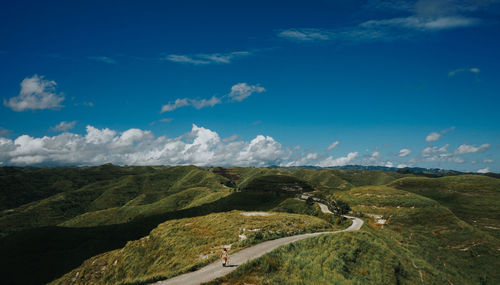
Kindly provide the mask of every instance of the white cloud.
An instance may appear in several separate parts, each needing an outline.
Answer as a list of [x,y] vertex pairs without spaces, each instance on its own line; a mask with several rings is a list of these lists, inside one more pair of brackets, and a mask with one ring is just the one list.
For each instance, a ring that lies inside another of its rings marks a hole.
[[196,65],[221,64],[229,64],[234,59],[240,57],[251,55],[251,53],[247,51],[234,51],[236,52],[222,53],[204,54],[188,55],[184,55],[170,54],[165,56],[160,59],[162,60],[169,61],[179,63],[191,64]]
[[468,72],[476,74],[480,73],[480,69],[478,68],[458,68],[460,69],[456,69],[449,72],[448,75],[450,77],[454,76],[459,73],[466,72]]
[[404,168],[409,166],[406,164],[399,164],[398,163],[397,168]]
[[249,85],[246,83],[237,83],[231,87],[231,91],[228,95],[228,97],[235,101],[241,101],[250,96],[254,93],[261,93],[265,91],[265,89],[264,88],[257,85]]
[[237,134],[235,134],[231,136],[223,139],[222,141],[225,142],[231,142],[235,140],[239,137]]
[[177,138],[169,138],[165,136],[155,137],[151,131],[138,129],[130,129],[123,132],[119,132],[108,128],[99,129],[92,126],[86,126],[86,133],[82,135],[65,132],[55,136],[33,137],[24,134],[15,139],[0,138],[0,165],[28,165],[32,164],[53,165],[96,165],[109,162],[122,165],[182,165],[186,164],[205,165],[230,165],[245,166],[292,165],[338,166],[352,163],[357,156],[358,152],[352,152],[343,157],[322,157],[315,152],[297,153],[300,148],[286,148],[269,136],[259,135],[249,141],[239,140],[234,135],[228,139],[222,140],[216,132],[193,124],[191,131]]
[[485,159],[484,158],[483,163],[492,163],[495,161],[491,159]]
[[432,132],[426,137],[426,141],[428,142],[435,141],[439,140],[442,136],[442,135],[450,132],[456,129],[455,128],[453,125],[452,127],[442,130],[439,132]]
[[439,140],[441,136],[441,134],[436,132],[431,132],[426,138],[425,140],[428,142],[435,141]]
[[405,16],[369,20],[356,25],[351,25],[336,29],[300,28],[281,30],[276,33],[278,37],[298,42],[334,41],[340,43],[357,43],[373,41],[388,41],[413,38],[423,34],[447,30],[474,27],[484,22],[472,13],[479,10],[484,10],[498,0],[465,1],[459,0],[431,0],[409,1],[374,1],[368,0],[363,5],[363,10],[369,10],[367,14],[375,15],[396,14]]
[[358,156],[358,152],[350,152],[347,156],[343,157],[335,158],[331,156],[330,156],[323,160],[318,163],[317,166],[323,167],[336,166],[341,166],[346,165],[350,163]]
[[150,125],[151,126],[152,126],[158,123],[169,123],[173,121],[173,119],[171,118],[162,118],[162,119],[155,121],[151,122]]
[[388,161],[387,161],[384,166],[387,167],[393,167],[394,165],[392,162]]
[[54,81],[45,80],[43,76],[39,76],[35,74],[34,76],[25,78],[21,83],[21,89],[19,94],[17,97],[13,97],[8,100],[4,99],[3,104],[15,111],[37,110],[50,109],[55,109],[63,107],[60,103],[64,100],[64,95],[55,93],[56,82]]
[[336,141],[332,143],[327,147],[327,149],[325,150],[329,151],[333,149],[339,145],[339,141]]
[[288,29],[279,31],[278,36],[279,37],[294,41],[305,42],[320,41],[329,40],[331,36],[331,32],[326,30],[307,28],[303,28],[301,29]]
[[370,160],[375,160],[379,158],[380,157],[380,153],[378,151],[374,151],[376,152],[373,152],[370,158]]
[[87,58],[94,61],[109,64],[117,64],[116,60],[113,59],[105,56],[88,56]]
[[174,111],[173,110],[186,106],[188,106],[190,105],[189,100],[191,99],[186,98],[182,99],[178,98],[180,99],[176,99],[175,102],[166,104],[167,105],[163,105],[161,110],[162,114],[164,112]]
[[409,155],[410,153],[411,155],[411,150],[409,149],[403,148],[405,149],[401,149],[398,155],[400,157],[405,157]]
[[76,124],[76,121],[67,122],[65,121],[60,122],[60,123],[53,127],[51,127],[51,130],[56,131],[64,132],[74,128]]
[[490,172],[490,168],[488,167],[485,168],[477,170],[477,173],[486,173]]
[[224,98],[230,98],[230,101],[241,101],[255,93],[262,93],[266,89],[257,85],[249,85],[246,83],[237,83],[231,87],[231,92],[228,94],[221,97],[212,96],[212,98],[208,99],[201,99],[179,98],[174,101],[162,106],[161,113],[165,112],[169,112],[185,106],[192,106],[197,109],[201,109],[207,107],[212,107],[218,104],[221,104]]
[[212,107],[216,105],[221,103],[221,99],[214,96],[212,98],[208,99],[192,99],[186,98],[180,99],[176,99],[175,102],[167,104],[162,106],[161,113],[165,112],[169,112],[182,107],[188,106],[192,106],[197,109],[201,109],[207,107]]
[[209,64],[210,62],[206,60],[194,59],[188,56],[184,55],[179,55],[171,54],[161,59],[163,60],[180,63],[187,63],[196,65]]
[[488,144],[484,144],[478,147],[472,145],[462,144],[455,150],[455,154],[466,154],[471,153],[482,152],[489,148],[491,146]]

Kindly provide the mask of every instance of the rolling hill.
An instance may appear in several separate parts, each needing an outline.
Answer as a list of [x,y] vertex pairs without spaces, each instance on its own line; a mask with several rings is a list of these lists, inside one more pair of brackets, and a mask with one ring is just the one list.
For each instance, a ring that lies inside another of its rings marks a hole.
[[[305,192],[326,202],[341,200],[350,205],[355,215],[362,216],[367,222],[360,232],[312,238],[284,247],[242,266],[217,282],[229,284],[305,283],[311,284],[335,282],[350,284],[364,283],[381,284],[451,283],[456,284],[497,284],[500,278],[495,269],[499,267],[500,230],[499,179],[483,175],[442,173],[437,177],[426,177],[418,173],[357,169],[218,167],[177,166],[173,167],[121,167],[108,164],[96,167],[0,168],[0,188],[2,192],[0,222],[0,272],[10,284],[33,284],[46,283],[57,279],[64,284],[72,283],[73,278],[83,283],[136,284],[169,277],[196,268],[215,258],[211,256],[201,262],[194,257],[178,264],[174,262],[178,253],[196,249],[196,241],[184,238],[204,228],[216,243],[226,229],[211,231],[225,220],[233,238],[253,222],[241,216],[241,211],[266,211],[281,219],[264,222],[276,225],[266,234],[246,241],[230,240],[237,247],[285,235],[292,220],[308,221],[311,226],[289,229],[294,233],[334,226],[336,219],[321,212],[317,205],[295,199]],[[191,218],[197,226],[188,232],[180,225]],[[162,236],[161,242],[148,243],[152,236]],[[176,247],[166,247],[167,240],[176,241]],[[107,268],[100,274],[97,265]],[[149,257],[141,261],[141,254]]]

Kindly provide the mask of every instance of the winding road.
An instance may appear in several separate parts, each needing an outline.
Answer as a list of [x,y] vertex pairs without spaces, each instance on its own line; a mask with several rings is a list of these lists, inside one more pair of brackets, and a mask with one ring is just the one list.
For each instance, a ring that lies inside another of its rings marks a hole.
[[[320,232],[303,234],[281,238],[264,242],[237,252],[230,256],[230,267],[222,267],[220,260],[219,260],[196,271],[184,274],[165,280],[153,283],[159,285],[171,285],[175,284],[184,285],[198,284],[208,282],[228,274],[234,270],[240,265],[246,262],[257,258],[265,254],[270,252],[280,246],[295,242],[304,239],[324,234],[335,234],[343,232],[356,231],[360,229],[364,222],[358,218],[350,216],[343,216],[353,221],[352,225],[343,230],[328,232]],[[323,213],[331,213],[327,206],[321,203],[318,203]]]

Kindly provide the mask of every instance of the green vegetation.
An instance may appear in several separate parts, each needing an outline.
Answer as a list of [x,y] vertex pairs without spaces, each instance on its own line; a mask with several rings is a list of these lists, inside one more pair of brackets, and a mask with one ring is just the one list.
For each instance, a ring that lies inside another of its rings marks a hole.
[[240,185],[241,190],[245,192],[272,192],[277,194],[284,193],[295,193],[308,192],[313,190],[313,188],[305,182],[294,177],[286,175],[263,175],[265,176],[260,176]]
[[[67,225],[101,225],[126,222],[136,217],[178,210],[191,204],[191,206],[200,205],[202,200],[194,201],[199,198],[207,202],[213,201],[214,198],[226,196],[231,190],[222,184],[228,180],[195,166],[187,166],[185,167],[168,167],[156,169],[154,172],[134,175],[127,175],[122,177],[89,184],[77,190],[63,192],[42,200],[29,203],[15,209],[0,214],[0,236],[24,229],[62,224],[68,221]],[[91,213],[86,220],[78,216]],[[188,189],[193,189],[182,194],[175,194]],[[201,186],[208,191],[199,190]]]
[[304,240],[278,248],[269,254],[241,266],[231,274],[208,284],[356,284],[428,284],[437,283],[442,284],[446,282],[439,273],[428,264],[410,255],[403,249],[382,238],[371,229],[360,233],[343,233],[335,235],[324,235]]
[[453,212],[432,199],[386,186],[366,186],[338,192],[333,196],[350,204],[354,211],[363,214],[366,224],[360,232],[318,237],[301,241],[278,249],[269,254],[242,266],[231,274],[212,283],[217,284],[328,284],[332,283],[351,284],[497,284],[500,279],[500,274],[497,269],[500,265],[499,241],[492,236],[473,227],[455,216]]
[[[304,192],[322,200],[333,212],[337,208],[352,209],[355,215],[362,215],[367,224],[361,231],[307,239],[280,249],[255,261],[242,266],[231,275],[218,281],[233,284],[253,283],[258,284],[316,284],[339,283],[345,284],[378,283],[499,284],[500,250],[500,180],[493,175],[457,175],[431,178],[419,176],[408,171],[402,173],[361,170],[230,167],[201,168],[194,166],[160,167],[121,167],[108,164],[96,167],[57,167],[39,168],[0,167],[0,272],[7,284],[37,284],[49,282],[64,275],[68,283],[78,273],[83,282],[106,280],[110,283],[139,282],[164,278],[194,269],[214,259],[210,254],[202,260],[191,257],[179,263],[178,253],[192,250],[204,252],[206,245],[188,239],[197,228],[209,231],[215,243],[232,242],[234,250],[262,240],[281,236],[283,231],[276,228],[241,241],[233,240],[241,233],[239,221],[247,220],[235,211],[267,211],[302,214],[322,225],[335,224],[345,229],[349,222],[323,213],[311,197],[307,202],[295,199]],[[181,227],[180,221],[214,218],[214,223],[226,216],[235,231],[210,231],[200,225],[191,229]],[[180,250],[168,251],[162,243],[175,240]],[[293,232],[314,230],[298,227]],[[149,257],[142,260],[138,256],[149,253]],[[261,218],[281,217],[285,213]],[[281,223],[279,227],[291,226]]]
[[430,198],[449,208],[456,216],[480,230],[489,232],[500,239],[500,179],[479,175],[461,175],[459,176],[451,176],[433,179],[418,177],[411,178],[409,177],[393,181],[390,185],[397,188]]
[[43,199],[62,192],[73,191],[91,183],[119,178],[128,175],[135,175],[152,172],[154,169],[150,167],[120,167],[109,164],[95,167],[55,167],[51,168],[31,167],[0,167],[0,211],[15,208],[27,203]]
[[247,212],[233,211],[228,213],[222,213],[193,218],[173,220],[161,224],[147,236],[139,240],[128,242],[124,248],[112,251],[96,256],[85,261],[82,266],[73,270],[51,284],[68,284],[74,282],[86,284],[132,284],[144,283],[173,277],[182,273],[194,270],[217,259],[223,245],[231,246],[231,253],[259,242],[270,239],[307,232],[331,230],[332,225],[320,219],[303,215],[279,213],[271,213],[265,216],[246,216]]

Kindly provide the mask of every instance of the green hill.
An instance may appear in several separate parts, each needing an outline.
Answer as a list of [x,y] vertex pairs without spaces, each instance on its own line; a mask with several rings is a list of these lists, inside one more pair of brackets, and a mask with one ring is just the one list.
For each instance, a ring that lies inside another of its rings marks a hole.
[[500,179],[479,175],[459,175],[432,179],[419,177],[408,177],[393,181],[390,185],[394,187],[430,198],[438,202],[442,205],[448,208],[458,217],[480,230],[488,232],[500,239]]
[[[158,169],[153,172],[134,175],[130,175],[89,184],[77,190],[63,192],[38,201],[32,202],[0,214],[0,235],[5,235],[11,232],[29,228],[55,225],[60,224],[84,214],[91,213],[88,217],[96,217],[95,221],[90,219],[83,222],[92,225],[118,223],[130,220],[139,215],[155,214],[163,212],[175,211],[193,202],[188,198],[197,199],[218,192],[228,193],[229,189],[222,184],[228,180],[195,166],[184,166],[182,167],[171,167]],[[206,191],[193,191],[167,199],[167,197],[184,190],[203,186]],[[110,213],[126,214],[115,219],[111,216],[105,217]],[[225,195],[219,193],[214,197],[221,197]],[[173,200],[184,200],[178,204]],[[194,195],[195,192],[204,196]],[[106,210],[100,214],[96,212]],[[209,197],[207,202],[211,201]]]
[[328,284],[337,282],[343,284],[497,284],[500,279],[500,274],[497,269],[500,264],[500,244],[497,239],[486,233],[478,230],[455,216],[452,211],[433,200],[408,192],[385,186],[364,186],[336,193],[336,197],[348,202],[356,212],[363,213],[367,225],[360,232],[318,237],[302,241],[279,249],[239,268],[227,277],[219,279],[215,284]]
[[270,213],[264,216],[259,215],[253,216],[243,215],[250,212],[231,211],[233,212],[214,214],[193,218],[173,220],[161,224],[148,235],[138,240],[128,242],[125,247],[96,256],[87,260],[79,267],[73,270],[50,284],[68,284],[72,283],[87,284],[140,284],[172,277],[195,269],[214,261],[219,256],[222,245],[231,246],[231,253],[265,240],[307,232],[331,230],[332,225],[318,218],[302,215],[279,213]]
[[[317,205],[294,199],[305,192],[327,200],[339,199],[348,203],[356,215],[363,215],[367,225],[359,232],[308,239],[281,249],[241,267],[231,275],[218,281],[230,284],[253,284],[284,283],[317,284],[335,282],[348,284],[373,283],[498,284],[500,277],[495,269],[499,267],[500,179],[481,175],[462,175],[428,178],[409,173],[385,172],[377,170],[223,167],[204,168],[193,166],[157,167],[121,167],[108,164],[96,167],[0,167],[0,205],[4,207],[0,215],[0,272],[7,284],[35,284],[46,283],[65,275],[66,281],[75,278],[77,267],[85,271],[83,282],[108,279],[112,281],[141,282],[175,275],[203,264],[193,260],[175,266],[160,258],[161,270],[152,259],[141,260],[133,255],[141,252],[137,246],[152,231],[170,239],[179,239],[179,246],[187,248],[196,243],[175,235],[192,234],[178,228],[178,221],[185,219],[204,219],[211,216],[219,219],[241,217],[231,211],[269,211],[301,214],[332,224],[336,219],[322,213]],[[128,264],[120,264],[120,271],[99,278],[90,260],[107,268],[123,247],[127,253]],[[158,257],[168,253],[154,244],[144,254],[153,251]],[[218,239],[217,233],[211,233],[214,240]],[[168,226],[168,234],[160,224]]]
[[150,167],[121,167],[108,164],[95,167],[0,167],[0,211],[2,211],[15,208],[27,203],[43,199],[59,193],[75,190],[92,183],[100,181],[110,180],[129,175],[136,175],[144,173],[149,173],[155,170]]

